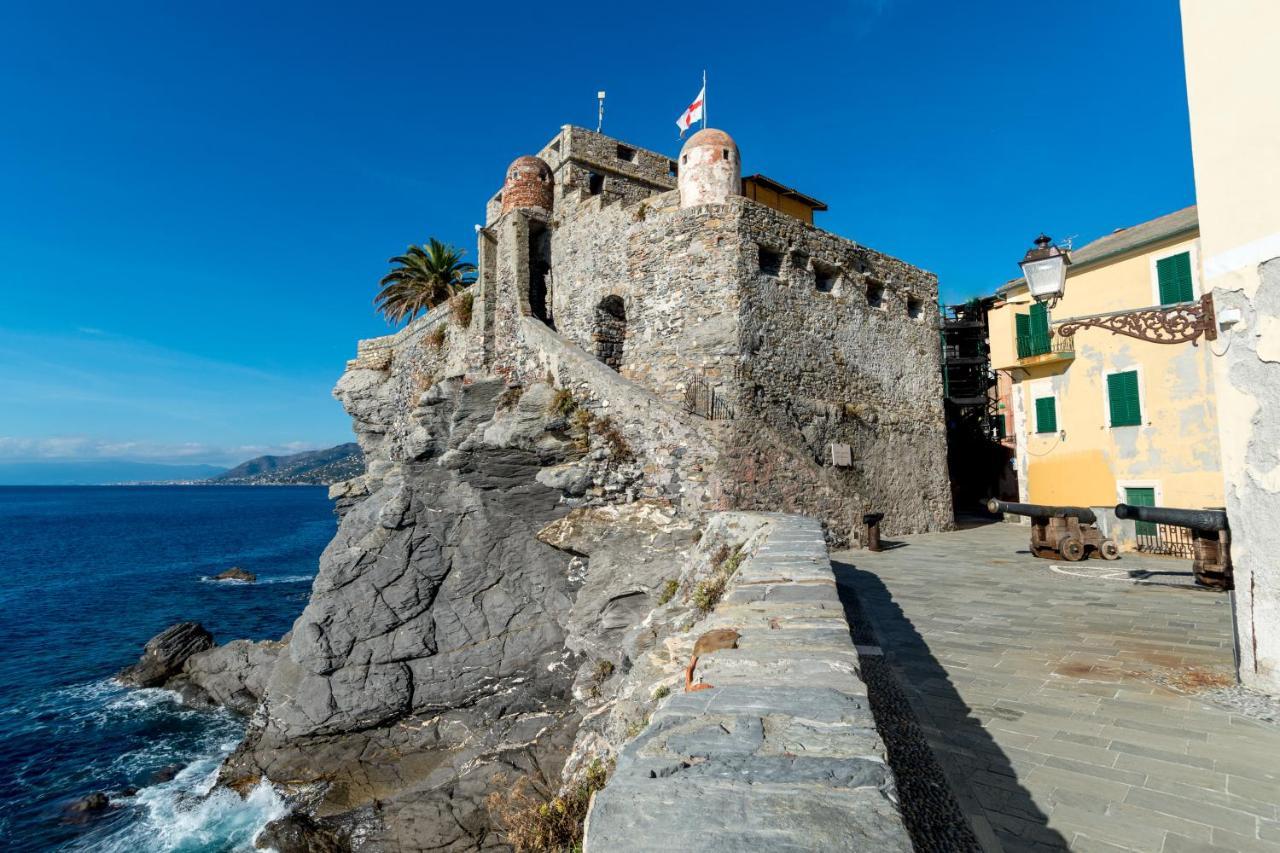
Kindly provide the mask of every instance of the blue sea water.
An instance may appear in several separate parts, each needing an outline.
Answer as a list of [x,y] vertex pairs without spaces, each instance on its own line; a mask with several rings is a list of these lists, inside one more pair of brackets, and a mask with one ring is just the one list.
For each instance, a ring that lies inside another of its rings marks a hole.
[[[323,487],[156,487],[0,487],[0,845],[4,850],[199,851],[249,850],[256,829],[284,811],[279,798],[265,784],[243,799],[226,790],[210,793],[218,764],[243,736],[243,721],[224,711],[208,712],[185,708],[166,690],[127,690],[110,679],[115,672],[136,660],[145,641],[176,621],[199,620],[220,643],[239,638],[275,639],[287,632],[305,605],[320,554],[337,527]],[[84,824],[70,821],[64,808],[71,799],[96,791],[111,794],[113,810]],[[236,565],[258,574],[257,584],[211,581],[209,576]],[[156,781],[158,771],[181,767],[173,780]]]

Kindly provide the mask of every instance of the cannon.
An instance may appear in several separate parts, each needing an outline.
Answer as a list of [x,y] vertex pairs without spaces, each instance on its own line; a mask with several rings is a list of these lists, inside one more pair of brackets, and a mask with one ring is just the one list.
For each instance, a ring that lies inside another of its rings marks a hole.
[[1084,558],[1093,551],[1108,560],[1118,559],[1119,549],[1115,542],[1103,535],[1096,525],[1096,517],[1093,511],[1085,507],[1053,506],[1005,502],[993,499],[986,504],[991,513],[1008,513],[1027,516],[1032,522],[1030,549],[1036,557],[1075,562]]
[[1122,503],[1115,506],[1117,518],[1188,528],[1192,534],[1194,546],[1193,573],[1197,584],[1215,589],[1228,590],[1233,589],[1233,577],[1230,553],[1230,535],[1226,511],[1220,510],[1138,506]]

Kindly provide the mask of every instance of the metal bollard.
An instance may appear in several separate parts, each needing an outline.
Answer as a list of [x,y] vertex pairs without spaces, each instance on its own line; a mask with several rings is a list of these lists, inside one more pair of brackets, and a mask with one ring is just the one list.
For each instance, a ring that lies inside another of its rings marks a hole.
[[867,549],[874,552],[878,552],[882,551],[879,526],[884,517],[884,513],[868,513],[863,515],[863,522],[866,526],[866,545]]

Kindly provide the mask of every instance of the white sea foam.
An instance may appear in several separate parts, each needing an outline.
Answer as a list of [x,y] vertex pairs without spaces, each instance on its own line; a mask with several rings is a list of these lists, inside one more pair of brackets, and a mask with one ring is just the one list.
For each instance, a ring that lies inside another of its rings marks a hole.
[[253,839],[267,823],[287,813],[285,802],[267,781],[260,782],[243,799],[231,789],[215,787],[218,768],[223,755],[198,760],[187,766],[171,781],[143,788],[135,796],[122,799],[119,805],[139,807],[143,812],[138,819],[119,831],[104,837],[89,839],[74,848],[112,853],[137,853],[142,850],[160,853],[195,853],[199,851],[252,851]]

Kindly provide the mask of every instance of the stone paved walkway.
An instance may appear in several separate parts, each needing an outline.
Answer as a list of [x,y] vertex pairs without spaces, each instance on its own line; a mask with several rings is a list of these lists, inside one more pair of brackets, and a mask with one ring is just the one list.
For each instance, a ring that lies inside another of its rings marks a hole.
[[1129,555],[1117,562],[1056,563],[1027,554],[1027,527],[992,525],[953,533],[904,537],[899,546],[878,554],[857,550],[834,555],[839,583],[853,589],[893,670],[903,685],[959,803],[986,848],[1010,850],[1280,851],[1280,725],[1242,717],[1199,697],[1203,690],[1232,680],[1231,616],[1228,596],[1188,586],[1190,563]]

